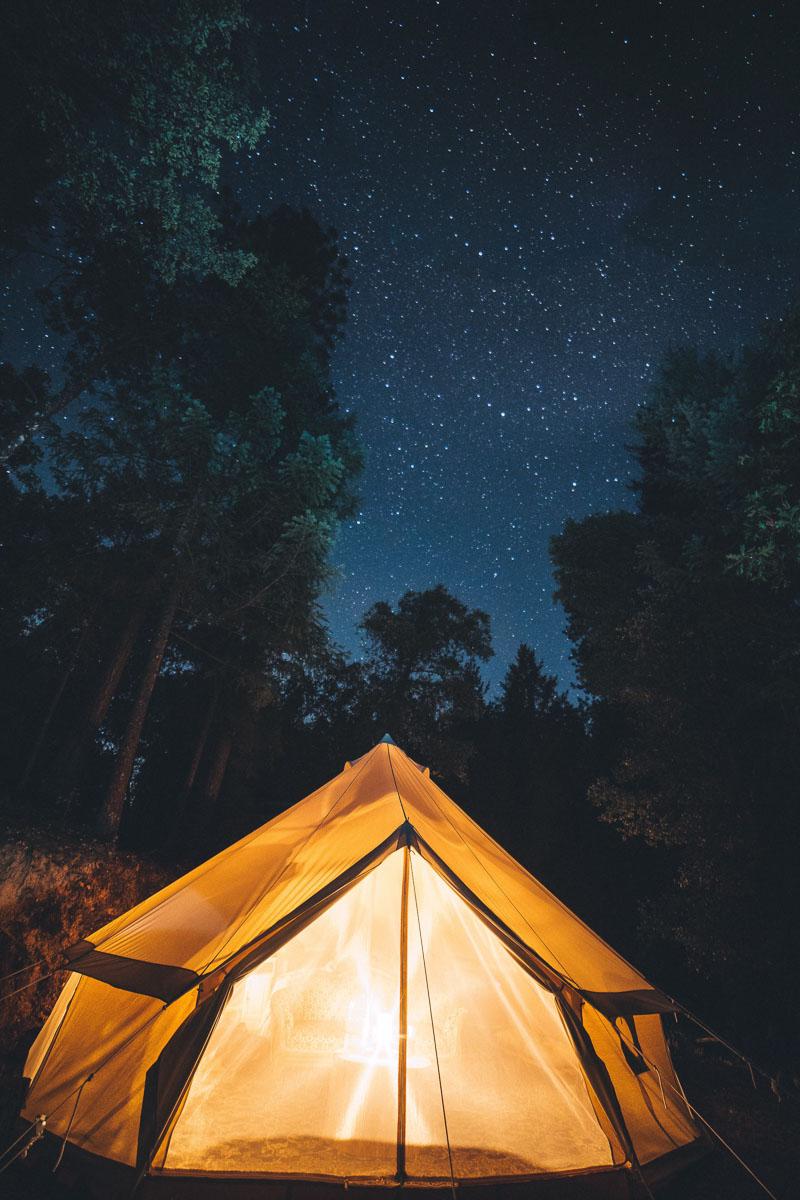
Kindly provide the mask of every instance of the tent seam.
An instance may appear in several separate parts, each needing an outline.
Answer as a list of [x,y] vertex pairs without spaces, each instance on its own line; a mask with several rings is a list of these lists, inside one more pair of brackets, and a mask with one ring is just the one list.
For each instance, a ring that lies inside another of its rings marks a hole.
[[404,820],[408,824],[410,824],[402,798],[398,786],[390,751],[390,745],[386,743],[386,750],[395,791],[401,810]]
[[286,859],[280,871],[273,878],[265,889],[260,892],[238,923],[225,940],[217,947],[212,955],[196,974],[203,976],[207,971],[209,966],[214,962],[264,898],[279,882],[301,849],[304,849],[328,821],[338,805],[363,771],[367,763],[371,759],[373,751],[365,756],[362,765],[335,800],[325,815],[303,841],[293,851]]
[[561,973],[564,980],[578,992],[581,988],[571,976],[560,958],[525,916],[484,864],[447,814],[443,811],[434,794],[432,798],[438,812],[448,823],[493,884],[501,893],[541,943],[554,958],[561,968]]

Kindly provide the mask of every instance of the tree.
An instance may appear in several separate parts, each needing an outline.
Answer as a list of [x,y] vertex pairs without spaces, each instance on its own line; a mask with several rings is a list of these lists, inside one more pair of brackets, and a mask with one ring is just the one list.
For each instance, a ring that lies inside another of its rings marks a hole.
[[401,597],[396,609],[381,600],[370,608],[359,625],[367,638],[368,659],[366,667],[368,693],[371,697],[368,717],[375,733],[388,731],[412,754],[431,764],[432,770],[455,780],[466,781],[471,728],[482,714],[485,689],[478,666],[492,655],[489,616],[479,609],[470,610],[440,584],[423,592],[408,591]]
[[740,461],[750,483],[745,502],[740,546],[731,555],[731,562],[741,574],[752,581],[766,583],[777,590],[797,595],[800,584],[800,312],[799,308],[788,315],[779,333],[771,339],[768,356],[772,361],[772,369],[755,410],[757,429],[748,446],[744,448]]
[[545,672],[543,664],[527,644],[522,643],[503,680],[497,705],[497,710],[512,733],[524,734],[537,716],[547,717],[556,710],[561,711],[569,704],[564,695],[558,693],[556,677]]
[[440,585],[422,592],[406,591],[395,608],[383,601],[371,606],[360,624],[367,635],[366,654],[352,662],[323,632],[283,660],[273,674],[278,702],[262,712],[260,721],[265,790],[288,799],[299,799],[342,768],[342,752],[357,756],[372,747],[387,732],[450,786],[465,794],[475,733],[485,710],[485,688],[478,665],[492,654],[488,615],[469,608]]
[[2,46],[3,160],[7,165],[0,194],[1,239],[15,251],[31,249],[31,236],[41,239],[43,252],[86,252],[106,241],[133,239],[150,254],[161,277],[170,280],[184,273],[218,273],[229,280],[239,277],[248,264],[244,255],[219,245],[214,196],[219,189],[223,150],[252,149],[267,130],[268,114],[253,101],[255,78],[249,78],[248,51],[254,35],[242,0],[179,0],[167,14],[157,0],[139,0],[135,5],[109,0],[99,8],[88,0],[76,0],[67,9],[52,0],[32,0],[8,13]]
[[[559,597],[566,610],[581,684],[602,703],[615,744],[604,751],[610,768],[594,782],[591,793],[603,819],[649,852],[653,886],[641,918],[650,938],[675,947],[674,971],[690,967],[696,974],[684,986],[696,991],[698,975],[718,985],[709,991],[711,1005],[726,995],[734,1008],[721,1019],[751,1016],[758,1005],[765,968],[784,978],[780,965],[792,932],[790,915],[800,902],[795,865],[800,844],[800,825],[794,800],[800,781],[796,715],[800,694],[800,628],[789,526],[770,544],[773,531],[752,525],[752,496],[772,477],[790,489],[791,436],[786,429],[775,439],[763,427],[763,414],[787,376],[796,324],[789,322],[780,338],[766,338],[729,365],[685,350],[668,355],[656,387],[637,419],[638,511],[594,516],[568,525],[552,543]],[[788,986],[782,1000],[786,1015],[792,1007]]]
[[253,398],[247,408],[216,422],[203,404],[166,380],[145,398],[107,398],[103,411],[85,418],[81,432],[66,434],[56,457],[56,475],[64,494],[82,498],[96,520],[102,545],[126,548],[129,593],[135,598],[147,586],[150,602],[145,651],[101,815],[102,835],[113,840],[118,830],[126,793],[155,684],[180,613],[180,628],[190,640],[196,640],[198,628],[224,631],[228,641],[250,647],[278,637],[287,648],[314,617],[314,599],[326,575],[326,556],[338,512],[345,508],[346,470],[325,433],[315,437],[305,431],[297,441],[283,437],[284,414],[277,395],[268,389]]
[[[322,231],[307,214],[283,211],[250,223],[232,215],[227,229],[233,245],[248,244],[257,262],[239,284],[199,278],[156,293],[163,305],[155,361],[122,362],[118,379],[67,429],[52,427],[47,445],[47,470],[57,490],[48,500],[49,511],[70,511],[91,562],[78,579],[67,567],[60,594],[52,595],[53,620],[76,591],[114,598],[113,611],[85,649],[72,693],[83,697],[60,784],[67,793],[78,762],[77,754],[109,720],[117,755],[103,805],[103,836],[116,837],[130,783],[141,775],[140,746],[156,683],[163,670],[207,675],[209,662],[225,686],[226,702],[208,736],[218,748],[216,770],[202,769],[203,809],[210,809],[218,796],[237,736],[232,714],[246,724],[264,691],[253,677],[265,676],[276,653],[296,651],[320,625],[316,599],[328,576],[327,553],[335,526],[353,509],[351,482],[360,464],[350,419],[339,414],[329,381],[329,356],[343,319],[346,282],[332,231]],[[19,490],[37,489],[35,469],[19,471]],[[181,315],[172,310],[172,298],[180,292]],[[64,568],[51,561],[54,577]]]
[[549,886],[584,911],[589,884],[586,874],[586,840],[595,825],[586,797],[589,763],[588,740],[584,714],[559,688],[556,677],[547,673],[532,648],[522,643],[503,677],[497,698],[488,707],[476,734],[476,751],[470,767],[469,795],[472,808],[494,835]]
[[[254,264],[254,255],[226,239],[220,199],[223,154],[255,147],[267,128],[267,115],[254,100],[248,51],[253,35],[242,0],[181,0],[166,13],[157,0],[109,0],[101,6],[81,0],[66,7],[51,0],[34,0],[9,12],[0,49],[0,95],[6,116],[0,148],[6,168],[0,188],[0,240],[9,259],[50,264],[49,278],[42,274],[44,315],[64,348],[63,378],[56,386],[34,369],[5,368],[2,391],[4,436],[13,453],[42,422],[114,375],[121,347],[140,343],[149,326],[128,320],[126,287],[167,290],[179,280],[218,278],[235,285]],[[109,326],[116,325],[117,338],[107,338]]]

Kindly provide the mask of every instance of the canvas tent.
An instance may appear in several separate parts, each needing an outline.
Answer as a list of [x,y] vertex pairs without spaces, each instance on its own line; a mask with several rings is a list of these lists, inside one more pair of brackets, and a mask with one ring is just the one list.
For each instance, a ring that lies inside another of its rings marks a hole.
[[592,1195],[634,1194],[643,1177],[650,1183],[696,1155],[702,1143],[670,1061],[661,1020],[674,1006],[484,832],[399,748],[385,740],[316,792],[70,949],[72,973],[27,1059],[26,1119],[46,1113],[48,1131],[66,1141],[74,1161],[114,1165],[153,1191],[185,1181],[249,1180],[256,1189],[398,1185],[467,1190],[488,1184],[593,1188]]

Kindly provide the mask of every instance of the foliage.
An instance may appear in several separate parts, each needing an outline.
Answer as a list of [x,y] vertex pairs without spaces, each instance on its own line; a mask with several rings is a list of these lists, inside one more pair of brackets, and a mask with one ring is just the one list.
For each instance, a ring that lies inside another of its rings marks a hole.
[[216,274],[234,283],[251,263],[244,251],[222,247],[213,196],[219,191],[223,149],[236,151],[255,146],[267,128],[267,115],[247,97],[245,50],[251,32],[242,0],[181,0],[167,12],[154,0],[107,0],[101,7],[84,0],[65,6],[50,0],[34,0],[7,13],[2,49],[2,110],[12,118],[4,123],[3,161],[14,166],[4,173],[0,205],[3,216],[3,238],[13,248],[25,247],[32,232],[84,259],[103,242],[134,241],[139,255],[151,259],[159,276],[170,283],[183,273]]
[[166,12],[155,0],[111,0],[99,6],[84,0],[65,6],[49,0],[34,0],[9,12],[0,49],[0,95],[6,115],[0,147],[6,167],[0,187],[0,242],[8,263],[40,283],[41,318],[61,359],[55,381],[32,367],[5,364],[0,379],[1,431],[6,452],[17,466],[31,455],[29,440],[49,417],[134,368],[152,369],[159,352],[157,326],[171,302],[175,322],[181,301],[175,287],[205,279],[235,286],[257,265],[258,252],[229,236],[222,185],[223,155],[247,151],[258,143],[267,128],[267,116],[253,100],[249,55],[253,37],[242,0],[181,0]]
[[[741,1010],[757,1003],[765,970],[773,970],[780,994],[781,965],[799,901],[795,864],[800,846],[800,827],[793,798],[800,783],[800,759],[795,751],[800,680],[800,614],[797,607],[796,545],[790,512],[782,526],[754,519],[755,496],[777,513],[776,496],[793,497],[797,479],[788,379],[797,353],[797,320],[793,318],[730,365],[689,351],[671,352],[637,422],[638,506],[636,513],[610,513],[568,523],[552,545],[560,598],[567,612],[580,683],[613,714],[615,748],[605,747],[609,768],[592,784],[591,795],[602,817],[628,838],[651,847],[654,879],[643,920],[650,937],[674,944],[694,971],[719,985]],[[776,395],[784,396],[786,416],[770,424]],[[776,1011],[789,1013],[788,995],[777,996]]]
[[370,714],[375,728],[382,726],[412,754],[418,754],[444,776],[465,781],[470,753],[470,732],[482,715],[485,689],[479,673],[479,662],[488,660],[492,653],[488,615],[478,609],[470,610],[441,584],[421,592],[409,591],[402,596],[395,611],[385,601],[374,604],[365,615],[359,625],[366,637],[369,656],[366,684]]
[[[330,575],[328,552],[337,523],[353,509],[352,481],[361,462],[350,423],[336,407],[329,379],[329,355],[345,316],[346,280],[332,231],[323,231],[308,214],[284,210],[249,222],[230,212],[226,229],[230,245],[247,246],[255,265],[237,285],[218,279],[185,279],[170,289],[155,287],[147,353],[120,352],[101,396],[65,426],[55,421],[48,426],[42,462],[15,463],[16,486],[6,484],[12,511],[7,553],[15,555],[18,582],[6,606],[9,641],[23,656],[51,663],[48,737],[76,747],[66,757],[56,753],[54,776],[40,775],[40,791],[90,813],[85,794],[104,787],[101,761],[95,785],[72,796],[82,751],[101,732],[102,759],[117,754],[117,774],[108,785],[114,831],[127,785],[131,802],[144,764],[137,760],[158,673],[196,674],[223,705],[210,737],[211,781],[201,771],[198,820],[208,819],[238,732],[271,697],[270,665],[277,656],[309,648],[320,635],[317,600]],[[114,344],[114,322],[99,323],[86,338],[100,350]],[[63,695],[77,698],[78,729],[62,723]],[[37,720],[37,742],[21,736],[22,753],[41,757],[43,728]],[[32,772],[17,761],[20,781]]]
[[742,453],[741,464],[751,482],[745,501],[741,545],[731,555],[731,561],[739,572],[752,581],[764,582],[777,589],[797,589],[800,582],[800,315],[799,311],[790,314],[778,338],[775,349],[776,365],[756,411],[757,433],[752,442]]

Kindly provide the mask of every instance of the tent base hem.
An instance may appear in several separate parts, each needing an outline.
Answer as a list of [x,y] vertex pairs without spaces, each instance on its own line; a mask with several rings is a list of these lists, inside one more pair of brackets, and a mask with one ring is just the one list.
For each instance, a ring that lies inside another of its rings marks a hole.
[[[385,1200],[391,1190],[414,1191],[424,1194],[425,1200],[452,1200],[453,1190],[449,1180],[352,1179],[242,1174],[207,1174],[171,1171],[156,1171],[143,1177],[134,1200],[320,1200],[346,1200],[347,1194],[357,1190],[358,1200]],[[456,1181],[455,1189],[459,1200],[519,1200],[529,1196],[534,1200],[645,1200],[647,1194],[628,1164],[546,1175]],[[68,1185],[79,1187],[89,1200],[129,1200],[138,1173],[135,1168],[97,1155],[68,1143],[58,1175]],[[710,1153],[708,1140],[701,1138],[645,1166],[643,1173],[648,1187],[656,1187]],[[49,1173],[62,1147],[62,1138],[48,1132],[30,1164],[21,1169],[33,1173],[41,1169]]]
[[[148,1178],[169,1180],[184,1179],[197,1179],[221,1182],[244,1180],[272,1184],[324,1184],[338,1190],[360,1189],[359,1196],[366,1189],[402,1188],[406,1190],[445,1190],[451,1194],[453,1185],[449,1176],[424,1177],[404,1176],[402,1180],[395,1175],[343,1176],[305,1173],[241,1171],[216,1171],[180,1169],[152,1169]],[[455,1180],[455,1187],[460,1192],[468,1188],[506,1187],[515,1188],[524,1185],[569,1181],[590,1176],[605,1175],[628,1168],[626,1163],[615,1166],[600,1167],[554,1172],[540,1172],[528,1174],[461,1178]]]
[[714,1149],[713,1142],[702,1133],[698,1138],[663,1155],[642,1167],[642,1172],[646,1181],[649,1186],[659,1186],[712,1153]]

